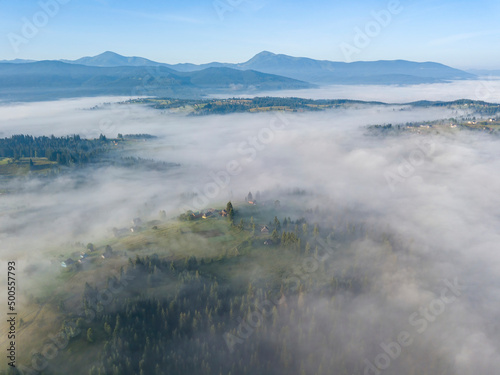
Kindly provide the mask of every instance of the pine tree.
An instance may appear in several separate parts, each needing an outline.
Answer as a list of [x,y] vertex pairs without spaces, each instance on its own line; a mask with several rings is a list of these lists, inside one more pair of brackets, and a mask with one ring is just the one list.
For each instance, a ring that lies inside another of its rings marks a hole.
[[227,204],[226,209],[227,214],[230,221],[233,222],[234,218],[234,211],[233,206],[230,200]]
[[311,248],[310,244],[308,243],[310,242],[306,242],[305,249],[305,255],[309,255]]
[[274,225],[275,227],[278,232],[281,232],[281,226],[280,222],[277,217],[278,216],[275,216],[274,221]]
[[94,342],[94,334],[91,328],[90,327],[87,331],[87,341],[90,343]]
[[107,322],[105,323],[104,324],[104,329],[106,333],[106,334],[111,335],[111,327]]
[[280,237],[278,231],[275,229],[274,229],[271,236],[272,239],[275,244],[279,242]]

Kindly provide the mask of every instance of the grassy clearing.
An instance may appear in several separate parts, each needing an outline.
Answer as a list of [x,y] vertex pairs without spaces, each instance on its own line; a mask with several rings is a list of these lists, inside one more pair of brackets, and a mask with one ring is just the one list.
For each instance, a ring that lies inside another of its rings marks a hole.
[[[58,163],[51,161],[46,158],[21,158],[17,160],[10,158],[2,158],[0,161],[0,175],[11,176],[25,175],[29,173],[42,174],[46,173],[51,170],[52,167]],[[30,168],[30,159],[34,163]]]
[[[46,340],[49,340],[49,335],[53,335],[57,333],[62,323],[62,317],[59,311],[55,310],[49,305],[41,305],[34,303],[28,303],[22,307],[18,316],[19,321],[23,318],[23,324],[17,327],[16,343],[17,349],[17,362],[27,365],[31,363],[31,357],[30,353],[33,351],[38,352],[42,349]],[[7,359],[3,356],[0,357],[0,366],[5,368]],[[1,326],[2,332],[7,332],[7,325],[3,321]],[[5,347],[6,342],[1,346]]]

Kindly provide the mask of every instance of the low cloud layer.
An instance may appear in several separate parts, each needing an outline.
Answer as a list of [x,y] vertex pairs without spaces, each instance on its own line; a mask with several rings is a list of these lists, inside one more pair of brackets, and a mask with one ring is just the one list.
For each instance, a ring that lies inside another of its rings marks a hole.
[[[353,302],[347,315],[390,328],[386,340],[396,340],[391,334],[409,330],[409,318],[414,310],[428,305],[439,296],[445,281],[459,280],[460,295],[420,336],[417,344],[406,349],[409,354],[425,361],[426,346],[441,352],[457,374],[494,373],[500,363],[500,336],[495,317],[500,308],[500,257],[498,253],[500,218],[500,140],[489,135],[469,132],[390,136],[366,135],[365,125],[446,119],[458,114],[448,110],[360,106],[356,108],[297,114],[248,114],[202,117],[187,117],[137,106],[114,105],[95,110],[87,109],[108,99],[94,99],[23,104],[0,107],[0,134],[65,135],[79,133],[85,136],[149,133],[160,138],[136,145],[133,155],[169,162],[180,163],[180,167],[164,172],[131,171],[123,168],[107,167],[59,177],[51,181],[44,180],[14,181],[3,183],[8,188],[23,187],[17,193],[0,195],[0,236],[3,261],[15,256],[26,262],[40,257],[55,243],[74,241],[87,242],[109,234],[109,228],[123,226],[136,216],[155,217],[161,208],[174,218],[182,208],[223,205],[228,199],[241,200],[248,191],[278,191],[299,188],[311,193],[305,199],[310,207],[319,206],[334,217],[340,209],[350,208],[362,220],[388,228],[413,250],[397,259],[400,267],[378,276],[377,296],[366,296]],[[464,90],[444,97],[438,91],[420,96],[427,88],[392,88],[377,92],[377,99],[392,102],[419,99],[458,99],[463,92],[474,92],[477,82],[459,83]],[[331,90],[333,97],[372,100],[378,87],[353,88],[349,91],[344,87]],[[370,270],[370,243],[362,243],[355,249],[366,269]],[[500,87],[495,80],[492,98],[487,101],[500,101]],[[367,329],[367,342],[376,341]],[[374,300],[381,295],[387,298],[386,303]],[[321,307],[323,300],[310,302]]]
[[[441,101],[449,101],[463,99],[479,100],[489,102],[500,103],[500,80],[496,77],[481,77],[477,80],[463,81],[456,81],[448,83],[409,85],[335,85],[321,87],[316,89],[294,90],[287,90],[276,92],[269,92],[259,93],[258,96],[280,96],[297,97],[313,99],[347,99],[369,101],[380,101],[390,103],[406,103],[420,100]],[[243,94],[237,97],[252,97],[257,95],[254,93],[248,93],[247,95]],[[232,97],[232,94],[220,95],[217,97]]]

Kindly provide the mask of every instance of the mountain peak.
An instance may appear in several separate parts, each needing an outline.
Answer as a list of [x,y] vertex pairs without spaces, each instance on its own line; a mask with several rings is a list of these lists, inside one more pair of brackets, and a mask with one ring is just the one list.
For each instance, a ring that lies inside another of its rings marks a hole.
[[106,51],[102,53],[95,56],[85,56],[73,62],[86,64],[91,65],[100,65],[110,63],[114,63],[123,62],[127,61],[127,57],[123,56],[111,51]]
[[65,61],[68,62],[91,66],[106,67],[129,66],[167,66],[169,65],[156,62],[140,57],[130,57],[121,55],[112,51],[107,51],[95,56],[89,56],[81,58],[77,60],[71,61]]
[[112,51],[106,51],[98,55],[94,56],[95,57],[125,57]]
[[254,56],[254,58],[257,57],[264,57],[275,56],[277,55],[273,53],[268,51],[263,51],[259,53]]
[[245,64],[259,62],[272,60],[278,56],[278,55],[268,51],[262,51],[254,56],[249,60],[245,63],[242,64]]

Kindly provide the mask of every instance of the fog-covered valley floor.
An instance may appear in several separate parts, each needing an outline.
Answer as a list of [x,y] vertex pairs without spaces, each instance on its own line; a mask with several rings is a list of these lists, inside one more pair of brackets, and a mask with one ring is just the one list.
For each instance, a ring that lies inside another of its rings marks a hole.
[[[268,113],[215,116],[187,116],[179,112],[160,111],[137,105],[112,104],[101,106],[102,102],[118,102],[124,98],[90,98],[52,102],[0,105],[0,137],[9,137],[16,134],[95,137],[115,138],[119,134],[149,134],[159,137],[133,143],[126,152],[138,157],[179,164],[163,171],[122,168],[112,166],[88,167],[49,178],[10,178],[1,181],[0,209],[0,233],[2,268],[10,260],[17,260],[21,309],[28,304],[28,296],[41,280],[59,280],[61,270],[57,261],[61,248],[72,243],[104,243],[112,234],[112,228],[128,227],[135,216],[145,221],[157,219],[160,209],[173,221],[182,212],[225,207],[229,200],[244,213],[246,194],[259,192],[262,202],[280,200],[282,212],[296,213],[295,221],[304,215],[319,223],[321,236],[345,231],[345,226],[366,226],[366,230],[335,251],[322,267],[304,267],[308,261],[283,259],[282,286],[290,308],[277,311],[287,319],[285,336],[272,325],[264,343],[282,351],[281,360],[269,373],[331,374],[338,365],[339,373],[392,374],[494,374],[500,365],[500,333],[496,317],[500,307],[500,231],[500,139],[492,135],[468,131],[441,131],[388,135],[367,133],[366,125],[393,124],[455,118],[468,113],[449,109],[369,106],[365,105],[314,113]],[[257,334],[244,338],[235,331],[247,312],[239,311],[226,322],[226,331],[234,337],[216,333],[227,345],[228,337],[236,340],[235,354],[221,346],[218,359],[228,364],[233,359],[248,361],[249,374],[257,365],[243,348],[255,345]],[[341,279],[348,273],[356,273],[351,281],[366,280],[359,291],[341,290],[333,297],[322,287],[324,280]],[[267,280],[270,264],[250,263],[247,281]],[[208,333],[201,328],[191,336],[203,340]],[[167,255],[183,253],[181,245],[176,249],[163,249]],[[298,274],[305,290],[291,287]],[[327,330],[332,334],[328,340],[315,334]],[[57,373],[59,365],[56,358],[50,367]],[[297,359],[299,368],[285,367]],[[295,318],[289,317],[295,302]]]
[[[456,81],[442,83],[438,83],[411,85],[325,85],[311,89],[293,90],[271,91],[258,93],[259,96],[285,96],[315,99],[335,99],[339,98],[355,100],[387,102],[388,103],[406,103],[420,100],[439,101],[450,101],[464,99],[479,100],[496,103],[500,102],[500,82],[497,76],[482,76],[476,80]],[[235,94],[230,93],[218,95],[216,97],[230,98]],[[255,96],[255,93],[250,92],[242,94],[237,95],[241,97]]]

